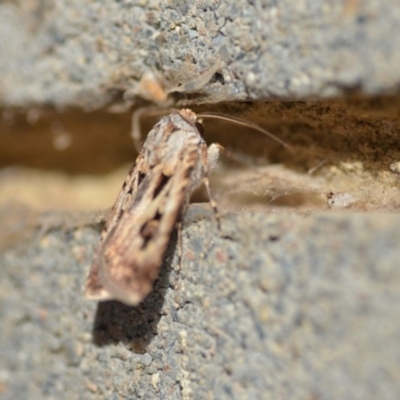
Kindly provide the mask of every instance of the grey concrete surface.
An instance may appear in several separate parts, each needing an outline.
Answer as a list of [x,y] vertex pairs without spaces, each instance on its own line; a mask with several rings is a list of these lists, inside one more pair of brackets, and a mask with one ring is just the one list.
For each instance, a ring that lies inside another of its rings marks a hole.
[[[83,299],[82,287],[99,235],[99,226],[82,228],[76,220],[61,218],[69,229],[37,215],[12,211],[17,192],[34,198],[32,186],[43,184],[39,177],[18,181],[9,197],[11,206],[1,209],[15,225],[8,249],[1,248],[6,242],[4,214],[0,214],[0,399],[302,399],[400,399],[400,353],[399,196],[399,149],[400,5],[391,0],[297,1],[112,1],[21,0],[0,2],[0,166],[9,168],[0,177],[0,186],[14,179],[13,164],[49,171],[60,170],[75,174],[103,174],[135,158],[128,133],[131,113],[105,113],[106,106],[129,109],[146,103],[164,105],[166,94],[177,103],[185,102],[245,117],[269,129],[292,146],[289,152],[245,131],[220,124],[206,124],[207,140],[218,141],[228,149],[247,151],[249,169],[242,171],[227,165],[215,173],[220,175],[213,184],[221,210],[243,210],[223,215],[221,232],[217,231],[214,218],[204,207],[192,206],[184,222],[182,269],[177,266],[176,237],[172,242],[159,279],[151,295],[136,309],[114,302],[96,304]],[[66,206],[68,185],[59,174],[52,181],[60,193],[52,205]],[[331,189],[339,207],[326,210],[326,193]],[[323,211],[315,212],[314,196],[323,196]],[[232,206],[233,192],[250,195]],[[389,210],[393,213],[361,212],[372,209]],[[48,192],[42,187],[36,205]],[[262,212],[247,211],[255,204]],[[281,199],[292,193],[295,201]],[[272,198],[282,202],[269,204]]]
[[293,1],[232,0],[219,2],[214,0],[164,2],[155,0],[149,1],[93,2],[88,0],[76,2],[62,1],[29,1],[4,2],[0,3],[0,105],[27,107],[32,104],[93,109],[125,97],[137,100],[138,82],[145,72],[154,72],[167,90],[195,81],[214,66],[219,58],[222,63],[218,71],[204,87],[187,87],[186,92],[194,91],[196,102],[213,103],[226,100],[273,99],[335,96],[350,91],[366,93],[380,93],[398,88],[400,80],[399,30],[400,24],[400,4],[391,0]]
[[83,299],[81,289],[99,234],[95,228],[64,232],[57,230],[8,250],[1,255],[2,278],[0,282],[1,351],[0,364],[1,399],[29,398],[34,399],[211,399],[398,399],[400,395],[399,379],[400,327],[397,317],[400,311],[399,216],[383,214],[325,213],[308,215],[251,213],[227,214],[223,216],[221,233],[217,229],[213,216],[207,208],[195,205],[190,208],[185,220],[182,269],[178,272],[175,240],[171,245],[163,270],[153,292],[141,306],[132,308],[113,302],[96,304]]

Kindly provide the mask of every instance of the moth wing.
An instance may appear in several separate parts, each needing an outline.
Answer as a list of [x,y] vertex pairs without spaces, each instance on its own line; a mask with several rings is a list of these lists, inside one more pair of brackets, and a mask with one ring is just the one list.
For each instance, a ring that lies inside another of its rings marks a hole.
[[126,304],[135,305],[142,301],[152,289],[153,283],[158,276],[168,243],[176,222],[182,212],[187,206],[191,192],[191,173],[198,159],[198,151],[197,146],[191,150],[186,148],[180,159],[174,171],[169,171],[167,176],[165,165],[159,164],[153,167],[145,177],[140,186],[130,209],[126,211],[119,221],[118,225],[107,237],[98,256],[100,281],[111,298],[119,300]]
[[148,167],[144,160],[144,152],[142,151],[139,155],[136,161],[130,170],[127,177],[124,182],[115,202],[108,216],[102,231],[98,245],[96,249],[94,259],[85,283],[85,290],[84,288],[85,297],[92,300],[107,300],[112,298],[112,296],[104,287],[99,278],[99,265],[98,261],[99,255],[102,252],[103,244],[107,239],[113,229],[119,222],[125,210],[130,208],[136,196],[141,176],[147,172]]

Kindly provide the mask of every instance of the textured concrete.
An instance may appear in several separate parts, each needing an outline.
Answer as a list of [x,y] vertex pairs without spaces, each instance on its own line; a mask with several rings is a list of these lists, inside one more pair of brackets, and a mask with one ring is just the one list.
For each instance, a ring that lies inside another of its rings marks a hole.
[[149,298],[139,308],[130,308],[114,302],[96,304],[84,300],[80,291],[99,233],[93,229],[79,229],[69,233],[57,231],[44,236],[39,243],[27,242],[1,255],[2,274],[0,296],[2,331],[0,336],[2,399],[28,398],[71,399],[151,398],[228,399],[270,398],[277,399],[398,399],[400,395],[399,381],[400,327],[397,317],[400,311],[399,229],[400,217],[381,214],[315,214],[305,217],[288,214],[245,213],[224,215],[219,233],[211,213],[201,206],[192,206],[185,220],[183,267],[178,274],[174,242],[160,278]]
[[399,56],[400,4],[389,0],[303,1],[262,1],[236,0],[217,2],[212,0],[172,2],[147,1],[95,2],[87,0],[78,2],[62,1],[32,1],[6,2],[0,5],[0,104],[20,106],[35,104],[96,108],[122,97],[135,99],[138,89],[137,83],[145,72],[154,72],[164,81],[167,90],[192,82],[214,66],[219,58],[222,64],[210,83],[201,90],[195,89],[197,103],[201,94],[208,103],[225,100],[301,98],[308,96],[333,96],[349,91],[380,93],[398,87],[400,82]]

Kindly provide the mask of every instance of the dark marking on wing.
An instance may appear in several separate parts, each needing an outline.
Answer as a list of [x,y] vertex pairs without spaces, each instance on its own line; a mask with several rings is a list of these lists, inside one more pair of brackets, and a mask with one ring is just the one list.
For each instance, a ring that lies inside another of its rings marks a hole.
[[141,184],[144,179],[146,175],[146,174],[140,171],[139,170],[138,177],[138,187]]
[[169,181],[170,177],[167,176],[163,174],[161,174],[161,180],[155,190],[153,195],[153,199],[154,199],[159,195],[162,190],[166,185]]
[[141,234],[144,240],[143,241],[141,248],[143,249],[147,247],[147,245],[157,232],[159,227],[159,221],[162,215],[158,214],[159,218],[149,221],[143,225],[140,231]]

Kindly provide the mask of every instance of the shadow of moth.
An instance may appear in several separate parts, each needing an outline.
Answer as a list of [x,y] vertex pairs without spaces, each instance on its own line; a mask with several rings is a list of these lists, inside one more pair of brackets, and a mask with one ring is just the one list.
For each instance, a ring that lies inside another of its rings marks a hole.
[[208,147],[202,135],[203,129],[200,118],[221,118],[251,127],[269,136],[274,136],[256,125],[249,122],[215,113],[204,113],[197,115],[189,109],[182,109],[162,118],[149,133],[145,142],[118,195],[114,205],[106,221],[85,286],[85,297],[95,300],[118,300],[129,305],[137,305],[149,294],[158,275],[173,229],[184,214],[188,206],[191,194],[201,183],[205,184],[211,205],[218,219],[217,207],[210,190],[209,181],[209,174],[217,162],[221,146],[213,143]]

